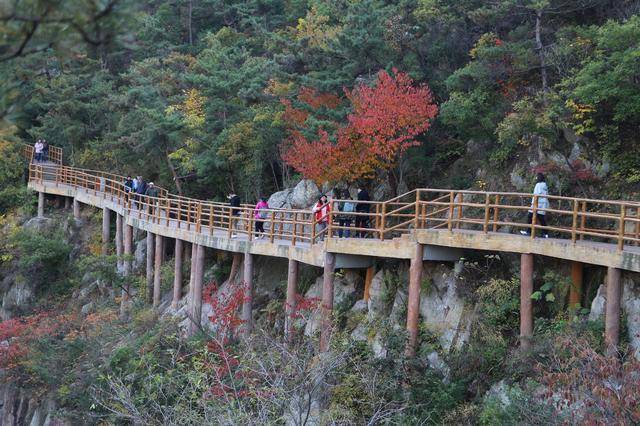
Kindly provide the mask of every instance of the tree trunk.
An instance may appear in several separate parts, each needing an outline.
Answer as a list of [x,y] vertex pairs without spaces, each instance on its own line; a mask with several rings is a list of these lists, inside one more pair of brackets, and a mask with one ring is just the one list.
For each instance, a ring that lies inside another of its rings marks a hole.
[[541,74],[543,94],[544,96],[548,91],[548,82],[547,75],[546,62],[544,50],[541,38],[542,16],[542,10],[536,10],[536,21],[535,30],[536,48],[539,57]]
[[166,151],[166,157],[167,163],[173,177],[174,182],[179,195],[183,195],[183,192],[179,176],[178,176],[170,158],[169,153],[170,152]]

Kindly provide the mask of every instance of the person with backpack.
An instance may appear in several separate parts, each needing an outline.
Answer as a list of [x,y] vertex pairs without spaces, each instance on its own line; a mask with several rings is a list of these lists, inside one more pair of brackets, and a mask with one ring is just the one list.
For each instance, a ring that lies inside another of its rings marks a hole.
[[321,195],[313,209],[313,212],[315,216],[315,221],[317,225],[317,230],[316,235],[321,235],[322,240],[324,237],[323,231],[327,228],[330,214],[331,210],[331,205],[328,201],[327,196],[323,194]]
[[[537,173],[536,178],[536,184],[532,195],[537,196],[536,217],[536,224],[545,227],[547,226],[546,217],[546,210],[549,209],[549,201],[547,197],[548,193],[548,187],[546,183],[544,173]],[[533,208],[536,197],[532,197],[531,208],[528,212],[528,224],[532,224],[533,218]],[[523,235],[530,235],[530,229],[522,230],[519,232]],[[543,238],[550,238],[546,229],[543,232]]]
[[[239,196],[231,192],[227,197],[228,198],[231,209],[230,219],[231,223],[231,227],[234,231],[238,231],[241,227],[241,208],[240,210],[241,201]],[[237,233],[235,232],[231,234],[231,238],[237,238]]]
[[256,238],[260,239],[265,237],[264,222],[266,218],[267,220],[269,206],[265,197],[261,197],[259,201],[256,205],[254,210],[255,226]]
[[345,190],[342,196],[345,201],[340,202],[338,205],[338,210],[343,213],[338,216],[339,227],[338,234],[339,238],[350,238],[350,230],[348,229],[351,225],[353,218],[353,216],[346,213],[353,213],[355,210],[355,204],[351,201],[351,197],[348,191]]
[[367,235],[367,231],[362,230],[369,227],[369,218],[368,213],[370,213],[370,197],[367,190],[359,187],[357,195],[357,199],[358,203],[356,205],[355,210],[358,215],[356,214],[355,227],[358,228],[355,232],[357,237],[365,238]]

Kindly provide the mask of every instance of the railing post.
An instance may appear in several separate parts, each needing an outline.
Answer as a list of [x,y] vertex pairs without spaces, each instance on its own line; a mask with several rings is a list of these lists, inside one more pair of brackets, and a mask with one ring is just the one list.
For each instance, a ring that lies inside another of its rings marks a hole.
[[572,238],[572,243],[576,243],[577,228],[578,208],[578,200],[574,198],[573,205],[572,227],[571,240]]
[[249,241],[252,241],[253,237],[253,232],[254,226],[253,224],[254,220],[254,216],[253,211],[249,211],[247,222],[248,228],[248,237]]
[[619,251],[623,250],[624,246],[625,227],[626,211],[626,205],[622,203],[621,207],[619,224],[618,241],[617,247]]
[[274,241],[275,223],[275,218],[276,214],[274,210],[273,212],[272,210],[270,218],[270,223],[269,238],[271,243],[275,242]]
[[455,196],[454,191],[450,191],[449,204],[448,225],[448,230],[452,232],[453,226],[453,216],[454,204]]
[[202,208],[202,204],[200,203],[199,202],[197,206],[196,217],[196,232],[199,233],[200,233],[201,229],[201,220]]
[[531,239],[534,239],[536,230],[537,218],[538,197],[538,195],[534,195],[533,198],[532,214],[531,231]]
[[500,195],[496,193],[494,205],[493,224],[493,232],[497,232],[498,223],[499,217],[499,209]]
[[584,236],[583,232],[586,224],[586,201],[582,201],[582,207],[581,211],[582,213],[580,223],[580,227],[581,233],[579,237],[580,240],[583,240]]
[[458,209],[457,213],[456,228],[459,230],[462,217],[462,213],[464,200],[464,193],[459,193]]
[[419,229],[420,225],[419,226],[420,210],[420,190],[416,188],[416,195],[415,206],[414,213],[415,211],[414,226],[414,230],[415,230]]
[[296,242],[297,232],[297,218],[298,212],[294,212],[293,215],[293,223],[292,242],[292,246],[295,246]]
[[489,219],[490,211],[490,195],[491,194],[487,193],[485,199],[485,207],[484,218],[483,231],[486,235],[488,232]]
[[228,218],[229,216],[228,224],[228,228],[227,230],[229,240],[232,236],[233,224],[233,216],[234,218],[233,211],[233,210],[230,206],[228,209]]
[[383,201],[381,208],[381,215],[379,231],[379,236],[380,240],[384,240],[384,232],[386,224],[386,210],[387,203]]
[[315,244],[316,236],[316,217],[315,213],[312,213],[312,219],[311,226],[312,224],[311,235],[311,243],[312,245]]
[[214,209],[213,205],[210,205],[209,211],[210,219],[209,217],[210,229],[210,235],[213,235],[214,229],[215,218],[214,217]]

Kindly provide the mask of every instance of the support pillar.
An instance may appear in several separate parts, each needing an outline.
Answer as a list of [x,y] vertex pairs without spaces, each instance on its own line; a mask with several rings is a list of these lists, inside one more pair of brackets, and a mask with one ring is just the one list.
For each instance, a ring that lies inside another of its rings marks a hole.
[[289,259],[288,266],[288,272],[287,287],[285,311],[286,315],[285,320],[285,335],[287,343],[292,343],[294,338],[293,329],[294,314],[296,306],[297,285],[299,273],[299,262],[293,259]]
[[375,266],[371,266],[366,269],[364,292],[364,293],[363,297],[364,301],[368,302],[370,297],[370,289],[373,278],[375,274]]
[[621,270],[617,268],[609,267],[607,271],[606,296],[605,327],[605,349],[607,355],[612,356],[617,355],[617,347],[619,342],[620,320],[621,290]]
[[153,306],[156,307],[160,305],[161,297],[161,268],[163,261],[163,236],[159,235],[155,235],[155,267],[154,271],[153,294]]
[[175,253],[174,276],[173,291],[172,308],[176,309],[181,298],[182,292],[182,284],[183,276],[182,278],[183,249],[183,240],[179,239],[176,239],[175,244]]
[[333,253],[325,252],[323,283],[322,300],[321,313],[321,326],[320,351],[324,352],[328,351],[332,326],[333,300],[334,299],[333,294],[336,256]]
[[189,334],[192,335],[196,333],[200,328],[202,311],[202,291],[204,267],[205,255],[205,248],[201,245],[193,245],[196,246],[195,267],[192,294],[192,307],[190,311],[191,315],[191,321],[189,324]]
[[533,305],[531,296],[533,292],[533,273],[534,259],[533,254],[521,254],[521,265],[520,306],[520,334],[521,348],[527,350],[530,346],[531,340],[533,336]]
[[38,199],[37,216],[40,217],[44,217],[45,192],[38,192]]
[[108,253],[110,237],[110,210],[104,206],[103,210],[102,227],[102,255],[107,255]]
[[123,267],[123,261],[122,257],[123,253],[123,218],[120,214],[116,213],[116,230],[115,241],[117,260],[117,266],[118,272],[122,271]]
[[148,231],[147,230],[146,243],[146,277],[145,300],[149,303],[153,302],[152,301],[154,274],[154,234]]
[[253,283],[253,274],[254,270],[253,265],[253,255],[247,252],[244,256],[244,302],[242,308],[243,332],[247,335],[251,333],[252,329],[252,305]]
[[75,220],[80,220],[80,205],[79,201],[75,198],[73,200],[73,216]]
[[579,308],[581,304],[583,283],[583,265],[581,262],[573,261],[571,265],[571,285],[569,293],[569,308]]
[[126,319],[127,307],[130,296],[130,283],[129,278],[132,271],[132,261],[133,249],[132,245],[133,235],[133,227],[125,223],[124,228],[124,244],[123,275],[125,279],[122,290],[121,299],[120,315],[121,319]]
[[408,339],[405,352],[408,357],[415,356],[417,346],[418,334],[418,328],[420,308],[420,297],[421,283],[424,263],[423,258],[423,254],[424,246],[420,244],[416,244],[410,266],[410,274],[408,297],[407,322],[406,326],[408,334]]

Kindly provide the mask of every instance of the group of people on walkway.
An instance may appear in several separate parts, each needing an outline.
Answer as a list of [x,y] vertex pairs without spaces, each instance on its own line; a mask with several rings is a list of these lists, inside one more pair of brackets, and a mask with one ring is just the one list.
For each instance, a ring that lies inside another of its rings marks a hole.
[[49,146],[48,142],[44,139],[38,139],[34,145],[34,160],[39,163],[48,161],[49,157]]
[[141,176],[137,176],[132,179],[131,176],[126,176],[124,183],[124,190],[127,195],[133,199],[134,206],[137,208],[138,205],[137,202],[142,195],[153,197],[158,197],[159,193],[159,189],[155,186],[154,182],[146,182]]

